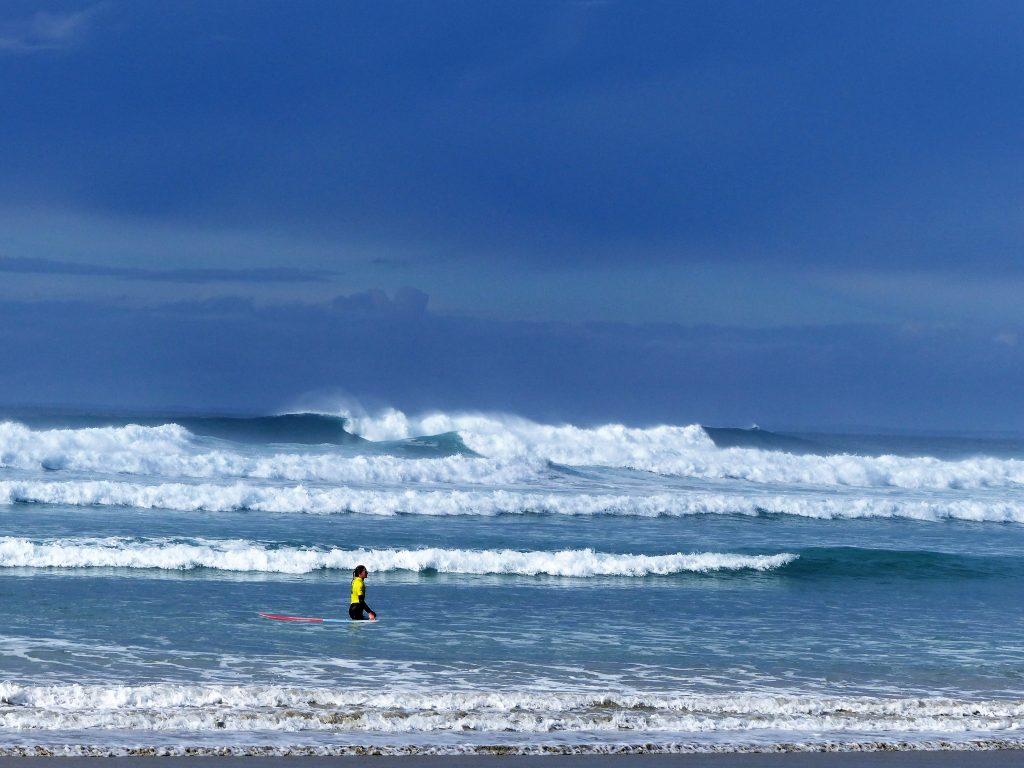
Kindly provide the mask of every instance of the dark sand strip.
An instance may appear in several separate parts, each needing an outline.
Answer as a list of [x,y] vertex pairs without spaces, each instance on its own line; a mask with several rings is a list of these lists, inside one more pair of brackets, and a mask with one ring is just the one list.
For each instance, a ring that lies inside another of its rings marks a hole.
[[12,757],[0,758],[0,768],[42,768],[47,765],[59,764],[61,768],[236,768],[399,768],[571,768],[930,768],[1021,768],[1024,764],[1024,750],[993,750],[989,751],[913,751],[860,753],[706,754],[505,756],[475,755],[402,756],[268,757]]

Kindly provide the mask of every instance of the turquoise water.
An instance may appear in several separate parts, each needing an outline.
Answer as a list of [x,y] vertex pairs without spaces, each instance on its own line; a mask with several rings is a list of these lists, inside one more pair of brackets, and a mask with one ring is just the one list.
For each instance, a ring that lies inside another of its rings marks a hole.
[[[35,747],[115,753],[144,748],[344,752],[365,745],[393,751],[462,751],[488,747],[606,750],[745,749],[790,745],[1019,744],[1024,716],[1024,453],[1013,439],[799,435],[689,427],[638,429],[544,425],[510,417],[439,414],[416,418],[393,412],[360,418],[190,419],[17,414],[0,425],[0,596],[7,618],[0,634],[0,748]],[[359,562],[370,568],[367,599],[382,619],[377,624],[294,625],[260,619],[258,611],[344,618],[352,567]]]

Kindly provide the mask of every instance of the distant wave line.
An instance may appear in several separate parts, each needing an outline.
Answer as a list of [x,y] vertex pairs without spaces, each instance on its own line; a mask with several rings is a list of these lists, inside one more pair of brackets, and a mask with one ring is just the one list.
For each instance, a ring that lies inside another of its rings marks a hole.
[[757,515],[774,514],[816,519],[896,518],[930,522],[949,520],[1024,524],[1024,500],[970,498],[904,498],[861,496],[844,497],[833,494],[737,494],[702,491],[643,494],[544,493],[503,490],[367,489],[297,485],[268,485],[243,482],[225,483],[139,483],[104,480],[68,480],[64,481],[0,480],[0,504],[33,503],[82,507],[109,506],[180,511],[230,512],[251,511],[275,513],[454,516],[485,516],[535,514],[578,516],[675,517],[698,515]]
[[617,424],[588,429],[479,418],[475,421],[441,419],[428,426],[460,428],[400,446],[402,454],[374,452],[303,451],[275,445],[261,452],[226,444],[212,448],[180,425],[107,427],[72,430],[33,430],[17,422],[0,422],[0,467],[27,470],[71,471],[183,478],[249,478],[303,482],[442,483],[496,485],[532,482],[558,471],[557,466],[626,469],[668,476],[713,481],[741,481],[761,486],[790,485],[818,488],[860,488],[963,491],[991,488],[1024,488],[1024,460],[987,457],[953,460],[925,457],[834,455],[803,455],[750,448],[717,448],[700,426],[630,429]]

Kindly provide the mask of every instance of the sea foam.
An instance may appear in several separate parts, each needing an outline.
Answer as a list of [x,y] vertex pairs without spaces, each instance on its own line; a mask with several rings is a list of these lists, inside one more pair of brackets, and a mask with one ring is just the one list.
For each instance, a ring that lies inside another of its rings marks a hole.
[[954,461],[925,457],[834,455],[803,455],[749,448],[718,448],[700,425],[632,428],[616,423],[587,428],[570,425],[547,425],[514,416],[500,415],[435,413],[412,417],[391,408],[375,416],[345,414],[354,433],[372,440],[399,439],[415,435],[456,431],[470,449],[494,459],[541,459],[569,466],[596,466],[634,469],[666,475],[714,480],[743,480],[756,483],[779,483],[821,486],[890,487],[909,489],[946,489],[1024,486],[1024,461],[983,457]]
[[453,516],[484,516],[534,514],[580,516],[677,517],[696,515],[748,515],[775,514],[817,519],[897,518],[925,521],[958,520],[977,522],[1024,523],[1024,500],[971,496],[951,498],[947,496],[838,495],[834,493],[746,494],[694,490],[645,494],[541,492],[502,490],[438,490],[407,488],[372,489],[301,484],[273,485],[239,481],[226,483],[145,483],[105,480],[4,480],[0,482],[0,504],[35,503],[83,507],[104,506],[183,511],[231,512],[247,510],[276,513]]
[[675,573],[744,570],[772,570],[796,560],[793,554],[755,555],[711,553],[648,555],[602,553],[590,549],[547,551],[432,549],[347,549],[303,547],[274,547],[243,540],[203,540],[185,541],[170,539],[141,540],[116,537],[51,540],[40,541],[10,536],[0,538],[0,567],[72,568],[105,567],[180,570],[207,568],[229,571],[299,574],[328,569],[350,570],[356,563],[365,563],[372,571],[433,571],[445,573],[480,574],[544,575],[577,577],[670,575]]
[[619,731],[657,734],[758,733],[921,733],[951,735],[966,733],[1012,733],[1021,731],[1024,702],[1017,700],[962,700],[942,698],[804,697],[779,694],[667,695],[602,691],[575,693],[535,691],[446,692],[390,691],[259,686],[153,684],[133,686],[27,685],[0,682],[0,727],[12,730],[109,730],[214,732],[297,731],[375,732],[396,734],[452,732],[558,734]]
[[[982,457],[952,461],[929,457],[834,455],[803,455],[749,448],[717,448],[700,426],[635,429],[613,424],[594,428],[542,425],[515,418],[437,415],[423,418],[413,425],[428,431],[448,427],[457,428],[465,444],[480,456],[456,455],[415,458],[373,452],[353,455],[352,450],[285,450],[278,446],[247,450],[228,442],[213,447],[177,425],[150,427],[133,426],[68,430],[33,430],[15,422],[0,423],[0,468],[101,473],[176,478],[217,479],[248,478],[274,481],[364,484],[434,484],[504,486],[537,482],[551,476],[557,466],[626,469],[695,480],[809,487],[924,490],[1024,489],[1024,460]],[[409,429],[383,428],[394,415],[379,422],[354,420],[353,424],[376,436],[401,435]]]
[[407,458],[376,454],[352,455],[328,451],[263,453],[210,447],[176,424],[156,427],[134,426],[64,430],[33,430],[15,422],[0,423],[0,467],[24,470],[68,471],[164,477],[203,478],[249,478],[266,480],[380,484],[432,483],[501,485],[535,480],[546,471],[546,461],[501,461],[458,455],[429,458]]

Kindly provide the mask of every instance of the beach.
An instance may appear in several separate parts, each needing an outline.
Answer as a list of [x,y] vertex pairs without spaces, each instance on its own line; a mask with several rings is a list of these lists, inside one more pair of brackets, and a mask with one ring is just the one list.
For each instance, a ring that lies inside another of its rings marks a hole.
[[[761,754],[673,755],[617,756],[599,755],[563,756],[422,756],[384,757],[379,756],[311,757],[204,757],[116,758],[116,765],[125,768],[146,768],[152,765],[169,768],[194,768],[198,765],[220,768],[239,768],[243,766],[295,768],[433,768],[489,768],[623,768],[635,766],[639,768],[865,768],[1006,768],[1020,765],[1022,753],[1010,750],[997,751],[947,752],[924,751],[910,752]],[[110,758],[82,758],[0,757],[0,768],[22,768],[55,763],[68,768],[80,768],[109,763]]]

